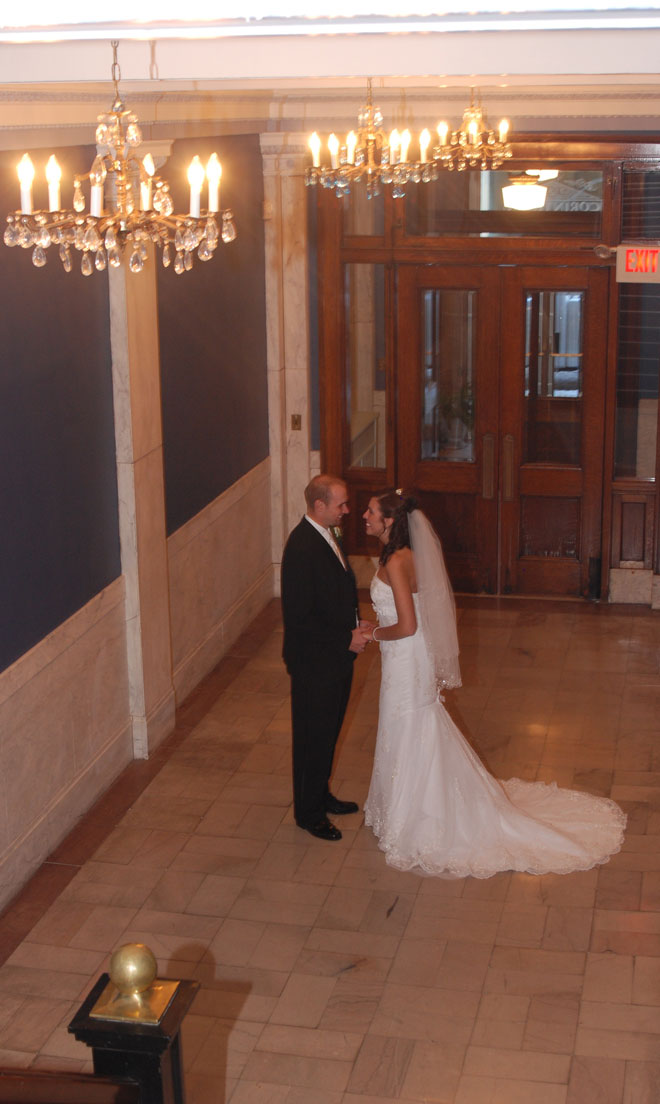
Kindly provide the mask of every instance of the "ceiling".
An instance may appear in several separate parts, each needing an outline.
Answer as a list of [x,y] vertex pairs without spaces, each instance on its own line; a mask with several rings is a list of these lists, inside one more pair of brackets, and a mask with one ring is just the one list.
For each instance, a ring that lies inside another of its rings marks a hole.
[[364,98],[367,76],[373,77],[374,99],[382,108],[386,125],[430,126],[441,117],[457,123],[472,87],[476,88],[492,122],[505,115],[511,119],[514,134],[556,131],[657,133],[660,116],[660,11],[649,7],[621,16],[610,26],[586,15],[578,25],[572,4],[563,19],[541,25],[538,12],[524,24],[519,16],[492,15],[490,23],[466,16],[461,23],[437,17],[414,26],[411,21],[377,24],[343,20],[301,28],[279,21],[276,35],[264,22],[240,26],[236,20],[206,26],[204,35],[198,25],[111,25],[83,28],[23,30],[23,42],[0,25],[0,149],[92,142],[97,113],[107,110],[113,98],[110,38],[118,38],[122,95],[139,116],[146,138],[253,132],[346,130],[355,124],[356,113]]

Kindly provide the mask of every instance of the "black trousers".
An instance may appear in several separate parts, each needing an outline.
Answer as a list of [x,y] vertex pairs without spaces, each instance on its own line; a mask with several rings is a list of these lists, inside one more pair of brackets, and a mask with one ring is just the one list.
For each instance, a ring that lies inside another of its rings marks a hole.
[[296,674],[291,676],[291,703],[292,725],[294,813],[296,823],[305,827],[313,826],[326,816],[326,800],[336,744],[348,704],[353,676],[353,666],[344,676],[332,679],[325,675]]

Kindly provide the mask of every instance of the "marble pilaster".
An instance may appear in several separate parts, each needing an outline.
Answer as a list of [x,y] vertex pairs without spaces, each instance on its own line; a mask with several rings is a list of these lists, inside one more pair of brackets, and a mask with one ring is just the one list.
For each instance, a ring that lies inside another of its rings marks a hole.
[[[305,136],[297,134],[261,134],[261,145],[264,167],[268,384],[271,470],[272,534],[273,564],[279,564],[288,532],[297,523],[304,509],[303,491],[312,474],[313,458],[310,446],[310,402],[309,357],[307,219],[304,170],[308,155]],[[292,415],[301,415],[301,429],[293,428]]]
[[122,570],[126,586],[126,639],[134,757],[145,759],[174,726],[174,700],[169,614],[167,548],[166,540],[155,260],[151,255],[142,273],[132,274],[127,264],[109,271],[110,314]]

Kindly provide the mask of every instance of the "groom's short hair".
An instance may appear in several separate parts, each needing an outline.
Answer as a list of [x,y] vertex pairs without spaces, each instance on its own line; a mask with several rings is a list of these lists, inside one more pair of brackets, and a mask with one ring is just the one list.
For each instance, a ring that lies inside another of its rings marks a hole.
[[340,477],[330,474],[325,473],[314,477],[309,483],[305,489],[304,494],[306,503],[308,510],[312,510],[315,502],[320,499],[326,506],[330,500],[332,488],[338,485],[345,486],[345,481]]

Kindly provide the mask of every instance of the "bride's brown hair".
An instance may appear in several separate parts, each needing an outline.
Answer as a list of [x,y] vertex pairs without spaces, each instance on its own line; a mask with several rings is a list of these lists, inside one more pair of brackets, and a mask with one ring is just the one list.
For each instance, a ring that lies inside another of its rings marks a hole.
[[411,546],[408,523],[408,514],[419,506],[416,498],[400,489],[389,488],[375,496],[383,517],[393,519],[393,523],[389,531],[389,539],[382,549],[379,560],[380,565],[384,565],[392,554],[399,549]]

